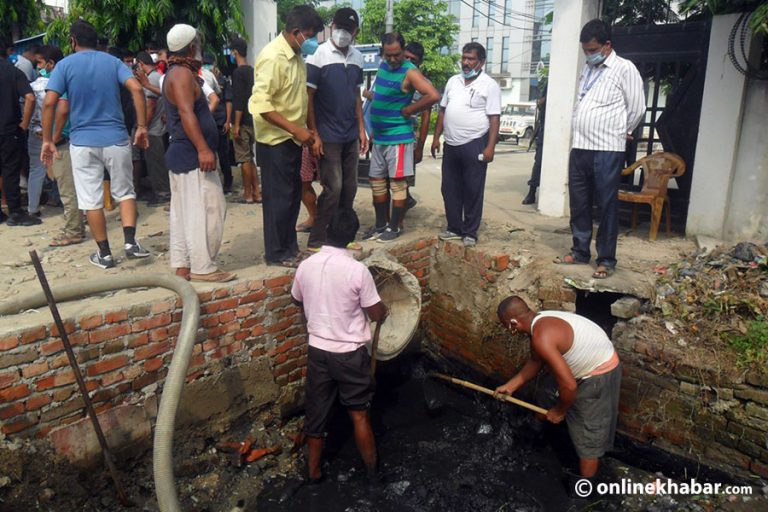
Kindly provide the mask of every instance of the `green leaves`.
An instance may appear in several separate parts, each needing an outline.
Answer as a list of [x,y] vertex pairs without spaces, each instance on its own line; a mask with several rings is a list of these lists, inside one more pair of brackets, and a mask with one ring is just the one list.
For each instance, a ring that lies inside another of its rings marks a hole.
[[[69,39],[69,29],[72,22],[81,17],[92,23],[100,34],[109,39],[109,44],[135,51],[142,49],[149,40],[164,46],[167,32],[175,23],[187,23],[196,27],[202,34],[206,49],[220,54],[230,36],[237,34],[247,39],[241,7],[239,0],[70,0],[70,13],[67,18],[56,20],[48,26],[47,40],[56,40],[61,44]],[[0,0],[0,5],[6,0]]]
[[15,40],[36,35],[43,31],[44,27],[41,14],[48,10],[42,0],[0,0],[0,12],[2,12],[0,19],[0,33],[4,37]]
[[[415,41],[421,43],[425,50],[425,59],[421,69],[432,81],[436,88],[441,89],[450,76],[456,73],[456,63],[459,59],[458,54],[451,54],[449,49],[453,46],[455,37],[459,29],[456,18],[448,12],[448,4],[443,0],[402,0],[394,4],[394,29],[401,33],[407,42]],[[378,43],[385,30],[386,0],[368,0],[360,13],[362,21],[361,31],[357,38],[357,43]]]

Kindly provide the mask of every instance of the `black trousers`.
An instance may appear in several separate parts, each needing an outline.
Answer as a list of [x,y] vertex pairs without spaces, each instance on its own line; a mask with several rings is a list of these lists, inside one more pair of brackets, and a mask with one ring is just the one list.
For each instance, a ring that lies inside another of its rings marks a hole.
[[591,256],[590,249],[592,234],[592,210],[593,200],[597,203],[599,210],[599,227],[596,240],[597,264],[613,268],[616,264],[616,247],[618,235],[618,189],[625,156],[625,152],[599,151],[572,149],[570,154],[569,169],[570,222],[573,237],[572,254],[577,261],[588,262]]
[[0,135],[0,171],[2,178],[2,188],[6,196],[8,208],[10,213],[21,213],[20,175],[22,162],[22,153],[27,155],[27,151],[21,151],[21,132],[19,129],[19,133],[8,135]]
[[357,169],[359,158],[359,140],[345,143],[323,143],[324,154],[319,160],[319,176],[323,189],[317,200],[317,209],[315,221],[309,237],[308,247],[319,247],[325,242],[327,227],[336,211],[341,208],[352,208],[357,190]]
[[257,142],[257,154],[261,169],[263,202],[262,206],[265,252],[266,263],[278,263],[283,260],[294,257],[298,254],[297,236],[295,228],[301,205],[301,186],[300,173],[302,148],[289,140],[273,146]]
[[220,166],[223,176],[223,190],[227,192],[231,191],[233,180],[233,176],[231,168],[231,161],[229,157],[229,137],[228,133],[223,133],[223,126],[217,126],[219,133],[218,148],[216,149],[218,156]]
[[478,155],[482,153],[487,143],[487,137],[485,136],[459,146],[451,146],[444,143],[442,166],[442,185],[441,189],[443,198],[448,230],[465,237],[472,237],[476,240],[482,217],[484,190],[488,163],[478,160]]

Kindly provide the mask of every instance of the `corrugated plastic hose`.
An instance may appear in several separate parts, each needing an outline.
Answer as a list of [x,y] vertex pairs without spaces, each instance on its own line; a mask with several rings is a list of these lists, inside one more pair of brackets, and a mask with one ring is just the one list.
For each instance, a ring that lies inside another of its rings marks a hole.
[[[172,453],[174,427],[176,414],[189,363],[192,353],[199,321],[200,308],[196,291],[188,282],[176,276],[163,274],[134,274],[136,275],[114,276],[56,287],[52,291],[56,302],[62,302],[84,298],[90,295],[131,288],[157,287],[169,289],[179,295],[183,304],[183,311],[180,331],[168,374],[165,380],[157,418],[154,440],[153,458],[154,478],[160,512],[181,512],[174,479]],[[0,315],[10,315],[47,305],[46,299],[42,291],[0,302]]]

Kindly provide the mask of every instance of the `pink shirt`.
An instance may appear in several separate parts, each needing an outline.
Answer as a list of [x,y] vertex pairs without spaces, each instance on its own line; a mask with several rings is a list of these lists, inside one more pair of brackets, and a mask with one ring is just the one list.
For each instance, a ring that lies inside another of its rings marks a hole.
[[321,250],[301,263],[296,272],[291,292],[294,299],[303,303],[309,335],[309,345],[326,351],[338,353],[354,351],[370,340],[371,334],[368,320],[363,309],[377,304],[380,300],[372,275],[365,265],[355,260],[347,250],[324,245]]

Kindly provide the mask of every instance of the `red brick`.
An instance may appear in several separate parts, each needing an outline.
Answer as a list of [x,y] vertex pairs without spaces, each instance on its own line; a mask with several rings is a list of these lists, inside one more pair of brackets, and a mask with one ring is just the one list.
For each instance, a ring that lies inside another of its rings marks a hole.
[[220,289],[214,290],[213,294],[213,298],[218,299],[224,298],[230,296],[230,290],[226,288],[222,288]]
[[21,344],[26,344],[41,340],[46,338],[46,330],[45,326],[41,326],[25,331],[21,336]]
[[0,389],[6,388],[13,384],[19,380],[19,372],[16,370],[12,371],[0,374]]
[[244,329],[246,329],[256,325],[258,325],[264,322],[264,317],[262,316],[257,316],[259,317],[254,317],[248,318],[242,321],[241,326]]
[[252,303],[257,302],[264,300],[267,296],[266,290],[259,290],[261,291],[254,292],[244,296],[240,297],[239,302],[240,305]]
[[12,336],[0,339],[0,350],[9,350],[14,348],[19,345],[19,341],[18,336]]
[[139,365],[134,365],[127,368],[124,372],[126,380],[131,381],[137,377],[142,373],[142,369]]
[[23,414],[25,410],[23,403],[19,402],[0,408],[0,419],[5,420]]
[[171,325],[167,328],[168,336],[173,337],[178,335],[180,331],[180,323],[176,323]]
[[132,381],[132,387],[134,391],[139,390],[156,382],[160,377],[159,372],[155,372],[151,373],[146,373],[137,378]]
[[166,353],[170,348],[170,344],[166,341],[167,342],[153,344],[142,347],[138,349],[134,352],[134,361],[144,360],[158,355]]
[[252,313],[253,309],[249,307],[241,307],[237,308],[236,313],[237,318],[244,318],[246,317]]
[[153,330],[149,333],[150,341],[155,342],[163,341],[169,338],[168,329],[163,327]]
[[52,397],[49,395],[44,395],[38,394],[30,397],[25,403],[27,412],[37,410],[48,404],[52,402]]
[[504,271],[509,267],[510,259],[508,255],[502,255],[494,258],[493,264],[493,268],[498,271]]
[[89,335],[89,341],[93,344],[109,340],[128,335],[131,331],[130,323],[124,323],[122,324],[118,324],[102,329],[95,331],[91,331]]
[[202,318],[201,322],[201,326],[207,329],[207,328],[211,328],[216,326],[219,324],[219,320],[217,315],[211,315],[206,317]]
[[254,327],[251,331],[251,336],[256,337],[263,335],[266,331],[263,325],[261,325]]
[[243,330],[241,329],[234,334],[234,339],[237,340],[243,340],[251,336],[249,330]]
[[217,312],[235,308],[238,303],[238,298],[230,298],[228,299],[222,300],[208,303],[202,306],[202,310],[204,314],[208,314],[217,313]]
[[27,384],[22,384],[11,387],[9,387],[0,391],[0,403],[11,402],[29,396],[31,392]]
[[269,326],[268,331],[271,334],[277,333],[286,329],[292,325],[292,319],[286,319]]
[[36,391],[42,391],[52,388],[59,387],[75,382],[75,376],[73,370],[67,370],[67,371],[51,376],[38,379],[35,383]]
[[290,284],[292,283],[293,279],[293,274],[285,275],[265,280],[264,285],[267,288],[272,289]]
[[63,367],[69,365],[69,360],[67,354],[59,354],[50,361],[50,368],[55,369]]
[[171,310],[175,306],[169,302],[157,302],[152,304],[151,309],[151,314],[157,314],[167,312]]
[[164,360],[161,356],[156,358],[147,360],[144,364],[144,370],[147,372],[153,372],[157,370],[164,365]]
[[120,355],[115,357],[99,361],[91,365],[87,369],[87,375],[90,376],[100,375],[124,367],[129,361],[128,355]]
[[146,345],[149,341],[149,336],[146,332],[138,335],[131,337],[128,343],[128,348],[134,348],[140,346]]
[[111,324],[120,322],[128,319],[128,312],[124,310],[122,311],[116,311],[110,312],[105,315],[105,319],[106,323]]
[[104,376],[101,380],[101,385],[105,387],[111,386],[125,379],[123,372],[118,371],[116,372],[110,373]]
[[[74,321],[70,320],[64,320],[64,331],[68,334],[72,334],[75,330],[76,326]],[[51,337],[60,337],[60,332],[59,334],[58,326],[55,324],[51,326]]]
[[49,367],[47,361],[42,361],[44,362],[29,365],[22,368],[22,376],[26,378],[32,377],[43,374],[48,371]]
[[80,321],[80,328],[84,330],[90,330],[100,326],[104,325],[104,321],[103,316],[99,314],[81,318]]
[[165,313],[140,320],[133,323],[132,330],[134,332],[148,331],[171,323],[171,316],[169,313]]
[[202,347],[202,351],[207,352],[214,349],[218,347],[218,340],[208,340],[203,343]]
[[47,356],[56,353],[60,351],[64,350],[63,342],[58,340],[42,344],[41,349],[41,354]]
[[219,314],[218,318],[219,322],[223,323],[227,323],[233,321],[235,318],[235,312],[230,310]]
[[72,346],[88,344],[89,340],[89,331],[80,331],[74,333],[68,337],[69,341]]
[[17,433],[27,429],[34,426],[37,422],[35,418],[29,414],[25,416],[21,417],[14,421],[10,422],[6,422],[2,427],[2,432],[7,435]]
[[190,360],[189,367],[191,369],[200,367],[206,364],[206,359],[204,355],[200,354],[195,356]]

